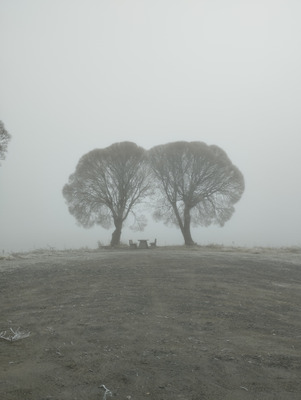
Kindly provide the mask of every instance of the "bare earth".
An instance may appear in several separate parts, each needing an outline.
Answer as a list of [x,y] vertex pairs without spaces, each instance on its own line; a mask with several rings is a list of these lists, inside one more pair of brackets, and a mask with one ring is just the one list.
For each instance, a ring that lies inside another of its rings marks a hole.
[[21,332],[30,332],[30,336],[13,342],[0,339],[0,400],[75,400],[128,399],[242,400],[252,399],[277,400],[301,400],[301,251],[270,250],[158,248],[147,250],[111,250],[55,252],[36,252],[0,259],[0,332],[6,331],[6,336],[19,327]]

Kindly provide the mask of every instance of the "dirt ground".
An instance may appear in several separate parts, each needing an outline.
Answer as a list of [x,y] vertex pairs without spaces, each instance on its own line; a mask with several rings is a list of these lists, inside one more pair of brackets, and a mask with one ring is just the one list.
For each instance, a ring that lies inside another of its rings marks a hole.
[[130,250],[42,251],[5,257],[0,260],[0,330],[7,337],[12,335],[10,328],[31,336],[14,341],[0,340],[0,398],[4,400],[92,400],[113,399],[136,400],[140,399],[231,400],[263,399],[268,400],[301,400],[301,250],[195,248],[190,250],[181,247],[143,250]]

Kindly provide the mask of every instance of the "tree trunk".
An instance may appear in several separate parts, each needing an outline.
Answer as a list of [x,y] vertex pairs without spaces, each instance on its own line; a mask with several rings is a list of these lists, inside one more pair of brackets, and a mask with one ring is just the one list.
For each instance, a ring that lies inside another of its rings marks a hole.
[[185,208],[184,211],[184,223],[182,228],[181,229],[184,238],[185,244],[185,245],[190,246],[196,245],[195,244],[192,238],[190,228],[191,221],[190,210]]
[[114,232],[112,234],[111,242],[111,246],[116,246],[120,244],[120,240],[122,228],[122,219],[118,218],[114,218],[114,222],[115,228]]
[[175,213],[177,220],[185,242],[185,245],[190,246],[196,245],[192,239],[190,228],[191,221],[190,210],[189,208],[185,207],[184,211],[183,220],[179,212],[175,203],[173,205],[173,209]]
[[190,227],[188,226],[189,227],[185,227],[182,232],[184,239],[186,247],[187,246],[191,246],[195,245],[195,243],[192,238],[190,230]]

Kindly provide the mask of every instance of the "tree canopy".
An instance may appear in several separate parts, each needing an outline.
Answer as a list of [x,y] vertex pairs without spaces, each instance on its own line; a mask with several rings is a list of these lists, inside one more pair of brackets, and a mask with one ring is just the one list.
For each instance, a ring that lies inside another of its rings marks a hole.
[[0,123],[0,160],[4,160],[6,155],[8,144],[11,138],[11,135],[9,134],[5,128],[4,124],[1,120]]
[[174,224],[181,229],[186,245],[194,244],[191,234],[191,225],[195,226],[200,225],[207,226],[214,223],[223,226],[226,221],[230,219],[234,211],[234,204],[239,201],[244,190],[244,179],[237,167],[233,165],[225,152],[217,146],[213,145],[209,146],[202,142],[187,142],[181,141],[153,147],[148,153],[148,157],[157,185],[157,195],[156,210],[154,214],[155,219],[163,221],[167,224]]
[[115,227],[111,241],[112,246],[120,244],[120,240],[123,223],[128,217],[130,213],[134,216],[135,223],[133,224],[139,229],[143,229],[145,225],[145,220],[139,215],[135,214],[135,209],[140,202],[149,194],[151,186],[149,178],[150,172],[146,157],[146,153],[144,149],[131,142],[123,142],[114,144],[104,149],[95,149],[83,156],[79,161],[75,171],[69,178],[69,182],[63,187],[63,195],[69,208],[69,212],[75,217],[79,224],[85,227],[89,227],[98,224],[108,229],[113,223]]

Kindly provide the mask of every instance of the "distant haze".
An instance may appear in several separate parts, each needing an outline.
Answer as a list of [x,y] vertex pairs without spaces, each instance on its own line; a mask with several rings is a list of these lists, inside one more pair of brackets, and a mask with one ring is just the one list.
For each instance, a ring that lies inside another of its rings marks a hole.
[[[82,155],[95,148],[104,148],[115,142],[132,141],[147,149],[159,144],[178,140],[201,141],[221,147],[244,175],[246,188],[233,216],[223,228],[215,227],[192,229],[193,239],[199,244],[213,243],[246,246],[284,246],[301,245],[301,120],[300,116],[301,94],[301,2],[296,0],[203,0],[103,0],[2,0],[0,4],[0,40],[1,52],[0,75],[0,118],[12,136],[6,158],[0,165],[0,251],[23,251],[47,246],[59,248],[97,247],[97,240],[108,245],[112,231],[97,227],[88,230],[80,227],[69,213],[62,194],[62,188]],[[158,245],[183,244],[183,239],[179,230],[156,223],[149,216],[149,223],[144,232],[139,233],[123,228],[122,240],[145,238],[158,240]]]

